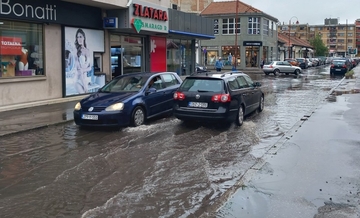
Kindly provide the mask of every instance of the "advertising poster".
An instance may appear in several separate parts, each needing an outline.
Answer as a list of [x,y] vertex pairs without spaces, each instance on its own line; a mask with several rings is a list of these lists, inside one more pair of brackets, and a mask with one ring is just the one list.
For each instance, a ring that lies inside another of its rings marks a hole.
[[101,87],[97,82],[96,77],[94,74],[94,52],[104,52],[104,32],[101,30],[96,30],[80,28],[69,27],[65,27],[64,32],[65,37],[64,40],[64,51],[65,65],[64,69],[65,87],[65,96],[77,95],[95,92]]

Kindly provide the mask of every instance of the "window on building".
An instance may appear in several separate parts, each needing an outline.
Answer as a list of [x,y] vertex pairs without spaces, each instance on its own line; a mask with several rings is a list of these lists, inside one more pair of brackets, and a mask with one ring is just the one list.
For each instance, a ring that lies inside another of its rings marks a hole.
[[353,36],[353,33],[348,33],[348,36],[351,37]]
[[316,28],[312,27],[311,26],[310,31],[315,31],[315,29]]
[[269,20],[264,18],[263,23],[263,35],[265,35],[269,36]]
[[260,34],[260,18],[258,17],[249,17],[248,20],[248,34]]
[[43,28],[42,24],[19,22],[2,20],[0,27],[0,35],[1,39],[0,54],[1,63],[0,78],[23,77],[35,76],[40,75],[44,75],[43,58]]
[[352,43],[354,41],[352,39],[348,39],[348,43]]
[[355,28],[353,27],[348,27],[348,30],[353,30]]
[[341,26],[340,27],[339,25],[338,30],[345,30],[345,27]]
[[323,27],[319,27],[318,30],[321,31],[323,30]]
[[237,23],[237,25],[237,33],[240,33],[240,18],[238,18],[237,17],[237,22],[235,22],[236,20],[235,18],[226,18],[222,19],[222,34],[226,35],[229,34],[235,34],[235,27]]
[[275,36],[274,35],[274,22],[271,22],[271,37]]
[[338,33],[339,38],[340,37],[344,37],[345,35],[345,33]]
[[215,35],[219,34],[219,26],[218,19],[214,19],[214,33]]
[[338,43],[344,43],[346,41],[343,39],[338,39]]

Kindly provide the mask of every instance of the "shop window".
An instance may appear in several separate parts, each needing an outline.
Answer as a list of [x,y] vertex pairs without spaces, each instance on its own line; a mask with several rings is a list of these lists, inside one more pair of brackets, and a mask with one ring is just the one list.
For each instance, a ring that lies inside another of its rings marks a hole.
[[20,22],[2,20],[0,23],[0,35],[1,39],[0,50],[0,61],[1,65],[0,74],[0,78],[23,77],[35,76],[40,75],[44,75],[43,64],[43,26],[40,24]]

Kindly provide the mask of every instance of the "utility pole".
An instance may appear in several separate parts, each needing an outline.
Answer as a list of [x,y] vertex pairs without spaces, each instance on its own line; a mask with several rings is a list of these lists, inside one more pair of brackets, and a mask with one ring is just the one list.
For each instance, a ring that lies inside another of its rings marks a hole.
[[236,0],[236,7],[235,22],[235,55],[234,53],[235,57],[234,64],[232,70],[235,71],[236,71],[237,61],[237,54],[238,50],[237,46],[238,47],[237,43],[238,29],[238,0]]

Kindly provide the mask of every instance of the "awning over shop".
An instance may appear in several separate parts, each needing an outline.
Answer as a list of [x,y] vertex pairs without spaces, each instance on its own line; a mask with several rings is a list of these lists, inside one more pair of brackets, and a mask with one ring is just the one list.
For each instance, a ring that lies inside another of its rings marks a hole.
[[194,33],[180,31],[174,30],[169,30],[169,33],[181,35],[194,37],[198,38],[207,39],[215,39],[215,36],[202,34]]

